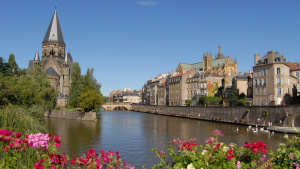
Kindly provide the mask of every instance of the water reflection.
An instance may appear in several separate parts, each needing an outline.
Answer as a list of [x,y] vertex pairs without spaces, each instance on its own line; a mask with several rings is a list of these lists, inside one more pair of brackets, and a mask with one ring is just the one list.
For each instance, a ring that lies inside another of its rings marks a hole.
[[[154,157],[154,153],[150,149],[155,147],[159,149],[166,150],[169,145],[169,141],[178,138],[187,142],[190,138],[198,138],[203,145],[207,139],[212,136],[211,132],[215,129],[223,130],[224,137],[219,140],[227,144],[235,143],[242,147],[246,141],[256,141],[260,140],[265,143],[270,147],[276,148],[278,142],[284,142],[283,138],[283,134],[272,134],[265,132],[260,132],[255,133],[251,130],[247,130],[247,126],[240,126],[227,124],[223,123],[203,121],[156,115],[137,112],[121,111],[113,111],[109,112],[101,111],[97,122],[91,121],[85,121],[61,119],[54,118],[45,120],[48,126],[50,133],[54,133],[60,136],[62,140],[61,150],[68,153],[71,157],[74,155],[81,155],[86,152],[91,148],[98,150],[103,149],[106,151],[119,151],[122,159],[138,168],[144,165],[146,168],[150,168],[154,164],[158,163],[158,159]],[[237,132],[237,126],[239,129]]]

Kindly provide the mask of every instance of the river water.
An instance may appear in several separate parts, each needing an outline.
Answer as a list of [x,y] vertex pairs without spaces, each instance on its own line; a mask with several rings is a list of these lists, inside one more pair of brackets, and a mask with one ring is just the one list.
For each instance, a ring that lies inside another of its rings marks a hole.
[[140,169],[143,165],[147,169],[158,163],[159,160],[151,150],[153,148],[166,151],[169,146],[169,142],[174,139],[179,138],[184,141],[187,141],[191,138],[198,138],[200,143],[204,144],[207,139],[212,136],[211,132],[215,129],[222,130],[224,136],[218,140],[227,144],[231,143],[235,143],[240,146],[244,145],[245,141],[250,141],[254,142],[260,140],[267,145],[269,149],[278,147],[278,143],[285,142],[283,135],[278,133],[272,134],[265,132],[259,131],[255,133],[251,130],[247,130],[246,126],[235,125],[223,123],[204,121],[159,115],[128,111],[100,111],[98,114],[98,121],[85,121],[64,119],[52,118],[44,119],[50,134],[57,134],[61,139],[62,144],[60,150],[66,153],[72,158],[74,155],[81,156],[92,148],[99,152],[102,149],[106,151],[119,151],[120,157],[128,163]]

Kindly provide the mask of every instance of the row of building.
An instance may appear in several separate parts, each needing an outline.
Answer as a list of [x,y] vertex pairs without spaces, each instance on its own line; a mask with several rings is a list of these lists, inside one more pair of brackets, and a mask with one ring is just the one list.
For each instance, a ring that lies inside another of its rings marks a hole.
[[230,105],[228,100],[233,78],[235,78],[237,82],[237,86],[239,95],[246,95],[246,105],[273,105],[298,104],[299,102],[298,96],[300,89],[300,67],[299,62],[295,63],[287,62],[285,57],[278,52],[270,51],[262,57],[258,54],[254,54],[254,62],[253,71],[251,70],[242,74],[237,72],[237,62],[235,58],[234,62],[230,56],[225,57],[221,52],[220,44],[218,53],[213,60],[212,54],[207,52],[203,54],[203,62],[191,64],[179,63],[178,67],[171,73],[165,73],[158,75],[153,79],[150,79],[143,85],[141,93],[141,103],[151,105],[186,106],[186,100],[195,100],[194,105],[195,105],[201,96],[218,96],[222,98],[224,107]]

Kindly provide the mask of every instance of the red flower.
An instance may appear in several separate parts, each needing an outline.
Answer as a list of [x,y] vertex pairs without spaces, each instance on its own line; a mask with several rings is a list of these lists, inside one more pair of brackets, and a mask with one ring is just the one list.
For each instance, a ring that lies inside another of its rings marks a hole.
[[60,141],[60,137],[59,137],[56,135],[54,135],[54,141],[56,144],[55,145],[57,149],[59,147],[61,142]]
[[16,133],[16,137],[19,138],[21,137],[21,133]]
[[41,160],[39,160],[38,163],[34,163],[34,168],[37,169],[44,169],[44,166],[41,164],[45,161],[43,159]]

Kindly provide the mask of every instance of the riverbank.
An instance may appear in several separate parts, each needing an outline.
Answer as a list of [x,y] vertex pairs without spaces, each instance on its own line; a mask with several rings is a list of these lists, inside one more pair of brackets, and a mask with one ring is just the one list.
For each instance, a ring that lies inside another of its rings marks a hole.
[[49,114],[47,114],[46,112],[45,117],[56,118],[73,119],[82,120],[93,121],[97,121],[97,119],[96,112],[91,111],[89,112],[72,111],[62,110],[51,110],[53,111]]
[[295,127],[298,127],[300,123],[300,117],[299,113],[300,107],[299,105],[287,106],[265,106],[257,107],[259,106],[231,107],[177,107],[159,106],[145,105],[133,104],[132,107],[134,111],[169,116],[209,121],[242,125],[263,127],[269,130],[269,123],[271,123],[278,128],[273,127],[271,131],[278,132],[289,133],[296,134]]

